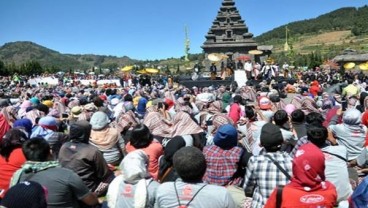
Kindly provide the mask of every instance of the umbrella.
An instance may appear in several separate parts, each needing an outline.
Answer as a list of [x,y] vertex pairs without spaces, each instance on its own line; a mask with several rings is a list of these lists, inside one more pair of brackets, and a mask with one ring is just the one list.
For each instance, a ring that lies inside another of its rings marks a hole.
[[158,69],[150,68],[146,68],[145,71],[149,73],[155,74],[159,72],[159,70]]
[[368,62],[366,63],[359,64],[359,68],[362,70],[368,70]]
[[121,71],[126,72],[131,70],[135,67],[133,66],[126,66],[122,68]]
[[137,71],[137,73],[142,74],[147,74],[147,70],[146,72],[144,69],[142,70]]
[[355,67],[355,63],[351,62],[344,64],[344,68],[347,69],[351,69]]
[[247,53],[254,55],[259,55],[263,54],[263,51],[257,50],[251,50]]
[[220,54],[216,53],[212,53],[208,55],[208,59],[213,62],[217,62],[222,60],[223,58],[224,57]]
[[244,55],[242,55],[236,58],[236,59],[240,61],[241,60],[242,61],[246,61],[251,60],[251,57]]

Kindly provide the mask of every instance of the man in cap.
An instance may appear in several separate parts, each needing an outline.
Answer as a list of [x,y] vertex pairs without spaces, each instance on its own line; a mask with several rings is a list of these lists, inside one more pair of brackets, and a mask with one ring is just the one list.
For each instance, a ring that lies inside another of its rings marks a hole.
[[260,144],[263,148],[259,155],[251,157],[248,163],[245,177],[244,188],[245,190],[252,186],[256,186],[253,193],[252,207],[257,208],[265,207],[264,206],[275,187],[279,185],[284,185],[288,183],[290,179],[290,175],[292,174],[292,158],[285,152],[280,151],[283,141],[283,137],[279,127],[271,123],[267,123],[262,128],[260,138]]

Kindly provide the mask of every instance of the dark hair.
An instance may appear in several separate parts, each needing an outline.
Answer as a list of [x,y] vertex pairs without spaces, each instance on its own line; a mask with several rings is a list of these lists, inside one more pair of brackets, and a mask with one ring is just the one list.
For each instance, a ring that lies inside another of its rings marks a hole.
[[315,112],[313,112],[309,113],[306,117],[306,122],[309,124],[313,124],[311,123],[318,124],[323,125],[321,124],[325,121],[324,120],[323,116],[319,113]]
[[49,108],[45,105],[41,103],[36,107],[39,111],[46,113],[44,114],[47,115],[48,115],[49,111]]
[[106,96],[108,96],[112,94],[112,89],[108,88],[108,90],[107,88],[105,92]]
[[143,148],[148,147],[151,142],[153,141],[153,137],[150,131],[146,125],[142,124],[138,124],[133,128],[130,141],[131,144],[134,148],[139,149]]
[[26,135],[22,130],[18,129],[10,129],[4,136],[0,143],[0,155],[2,156],[8,161],[10,155],[14,149],[22,147],[22,144],[27,140],[27,136]]
[[162,109],[167,110],[169,107],[167,103],[163,102],[159,102],[157,106],[158,109],[161,109],[164,108]]
[[328,131],[327,128],[322,125],[310,125],[307,130],[307,136],[308,140],[314,144],[315,145],[319,147],[321,147],[326,144],[326,140],[328,135]]
[[291,121],[294,122],[300,123],[304,122],[305,118],[305,116],[304,112],[300,109],[298,109],[294,110],[291,114]]
[[104,102],[101,98],[97,96],[97,97],[94,98],[93,102],[96,107],[102,107]]
[[235,95],[233,99],[234,104],[235,103],[239,103],[238,104],[242,102],[242,97],[239,95]]
[[126,94],[123,99],[125,101],[133,101],[133,99],[132,95],[128,94]]
[[22,147],[23,154],[24,154],[26,159],[30,161],[37,161],[41,162],[48,161],[48,159],[50,155],[50,146],[48,142],[44,139],[40,137],[35,137],[25,142]]
[[173,157],[173,163],[174,167],[181,179],[185,182],[193,183],[201,181],[206,171],[206,167],[207,167],[205,158],[203,154],[198,148],[192,147],[183,147],[176,152]]
[[276,125],[281,126],[287,122],[288,120],[288,115],[286,111],[284,110],[279,110],[277,111],[276,111],[273,117],[274,121]]
[[245,106],[245,117],[252,120],[253,119],[257,116],[256,115],[253,108],[249,106]]

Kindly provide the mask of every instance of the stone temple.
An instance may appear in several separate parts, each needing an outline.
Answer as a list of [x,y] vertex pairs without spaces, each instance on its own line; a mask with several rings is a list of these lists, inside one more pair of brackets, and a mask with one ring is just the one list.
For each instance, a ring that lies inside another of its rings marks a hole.
[[231,56],[234,58],[242,54],[248,54],[248,51],[257,49],[257,43],[253,39],[253,34],[249,32],[244,20],[243,21],[237,9],[233,0],[223,0],[222,5],[219,10],[215,20],[214,20],[211,28],[206,36],[206,40],[202,47],[206,55],[213,53],[222,53]]

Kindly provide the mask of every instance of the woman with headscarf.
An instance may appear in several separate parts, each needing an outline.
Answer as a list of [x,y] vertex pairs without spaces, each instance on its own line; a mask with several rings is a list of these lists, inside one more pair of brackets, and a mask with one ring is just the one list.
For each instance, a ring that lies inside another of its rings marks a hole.
[[120,134],[116,128],[110,127],[110,120],[107,114],[103,112],[99,111],[92,115],[90,122],[92,129],[90,139],[90,144],[94,145],[102,152],[105,159],[107,163],[114,166],[119,164],[123,157],[124,147],[125,149],[124,141]]
[[176,136],[182,136],[183,138],[186,142],[187,146],[194,146],[199,148],[202,149],[205,143],[206,143],[204,135],[204,131],[193,119],[188,113],[184,112],[178,112],[175,116],[173,120],[172,125],[170,129],[171,133],[170,134],[170,138],[172,138]]
[[125,105],[126,112],[119,116],[116,121],[118,130],[121,134],[123,138],[125,143],[129,142],[130,137],[132,129],[139,123],[139,121],[133,111],[134,107],[132,103],[128,103],[130,104]]
[[20,169],[26,161],[26,159],[22,151],[22,145],[28,138],[21,130],[17,129],[10,129],[6,134],[0,143],[0,199],[2,198],[9,187],[11,177],[12,177],[16,170]]
[[21,118],[26,115],[26,110],[28,107],[32,107],[32,102],[28,100],[25,100],[20,106],[20,108],[18,112],[18,117]]
[[293,176],[290,183],[283,187],[278,187],[274,189],[265,206],[265,208],[272,208],[281,207],[285,208],[298,207],[319,207],[332,208],[335,206],[337,199],[337,194],[335,186],[329,182],[325,180],[325,159],[324,155],[320,149],[311,143],[309,143],[300,147],[293,160],[292,165]]
[[170,127],[172,124],[167,122],[167,120],[163,119],[162,114],[161,114],[158,112],[149,112],[146,116],[143,121],[143,124],[147,126],[154,138],[160,141],[160,142],[166,137],[171,137],[170,132]]
[[213,138],[217,132],[220,126],[227,124],[231,124],[232,125],[234,124],[231,118],[230,119],[227,115],[221,114],[217,114],[212,117],[212,122],[209,123],[213,125],[207,125],[206,143],[206,145],[212,145],[213,143]]
[[22,119],[16,120],[13,125],[13,128],[16,128],[21,130],[25,133],[26,133],[27,138],[31,138],[30,137],[32,133],[32,130],[33,126],[31,120],[27,119],[28,118],[24,118]]
[[318,113],[320,112],[317,105],[316,104],[316,103],[313,98],[312,98],[308,96],[304,96],[304,98],[302,100],[301,104],[301,108],[304,112],[307,115],[312,112],[316,112]]
[[173,156],[176,152],[178,150],[186,146],[186,143],[184,139],[180,136],[176,136],[170,140],[169,141],[166,145],[164,150],[164,154],[159,160],[159,168],[158,179],[160,183],[163,183],[169,181],[174,181],[179,177],[173,167]]
[[107,199],[108,207],[123,207],[146,208],[153,208],[155,203],[155,194],[159,184],[152,179],[147,169],[147,165],[149,162],[147,156],[143,150],[135,150],[128,154],[123,160],[120,165],[120,169],[122,170],[123,174],[116,177],[111,183],[108,190],[107,195]]

